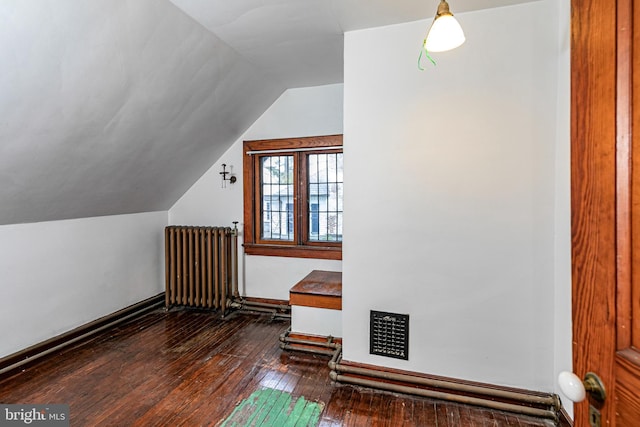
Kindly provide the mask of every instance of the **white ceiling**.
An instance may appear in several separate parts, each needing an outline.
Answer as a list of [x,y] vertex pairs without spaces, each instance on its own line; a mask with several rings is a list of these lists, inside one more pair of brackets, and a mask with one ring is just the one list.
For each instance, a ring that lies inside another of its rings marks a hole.
[[[167,210],[193,184],[286,88],[342,82],[343,31],[422,19],[433,16],[439,0],[137,0],[112,0],[104,2],[80,0],[1,0],[0,11],[0,224],[8,224],[160,210]],[[523,0],[450,0],[453,13],[527,2]]]

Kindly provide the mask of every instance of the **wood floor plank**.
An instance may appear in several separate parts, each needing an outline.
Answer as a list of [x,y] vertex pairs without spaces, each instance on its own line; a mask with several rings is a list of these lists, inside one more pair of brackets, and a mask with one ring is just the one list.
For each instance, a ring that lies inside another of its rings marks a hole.
[[497,418],[495,417],[494,416],[494,412],[485,409],[481,409],[477,419],[481,421],[481,422],[483,427],[500,427],[500,425]]
[[[482,421],[478,424],[479,420],[471,415],[472,410],[467,406],[459,405],[458,410],[459,418],[458,423],[460,426],[471,427],[482,427]],[[476,412],[476,408],[473,408],[473,412]]]
[[342,426],[348,427],[351,426],[359,426],[358,421],[360,421],[361,425],[366,425],[367,419],[362,417],[362,410],[360,406],[363,399],[362,393],[360,392],[359,388],[354,388],[351,396],[349,402],[350,403],[345,412],[344,415]]
[[386,397],[383,393],[379,393],[373,392],[370,397],[369,410],[371,414],[371,427],[383,427],[387,425],[387,421],[390,415],[390,411],[389,410],[391,405],[388,405],[386,401]]
[[459,418],[459,409],[457,405],[452,403],[446,402],[437,404],[437,420],[438,426],[455,427],[460,427]]
[[415,426],[435,426],[437,425],[435,409],[435,403],[430,399],[415,399],[414,404],[413,417],[413,421]]
[[326,427],[332,427],[341,426],[346,414],[351,404],[351,398],[354,391],[354,387],[349,385],[336,385],[333,389],[329,400],[330,404],[326,406],[321,419],[321,426]]
[[392,418],[390,419],[398,420],[404,425],[410,426],[412,423],[412,399],[400,398],[394,395],[389,404],[391,411],[390,415]]
[[[540,427],[554,425],[549,421],[433,400],[342,384],[333,385],[328,375],[327,357],[298,352],[282,352],[277,338],[290,326],[288,321],[257,314],[233,314],[221,319],[217,313],[181,309],[172,311],[157,310],[149,312],[137,319],[121,324],[27,366],[20,372],[0,378],[0,403],[65,403],[70,405],[71,426],[213,426],[221,424],[243,400],[261,389],[279,399],[261,415],[265,422],[284,419],[294,408],[302,418],[301,422],[319,416],[322,427],[355,426],[434,426],[438,427],[499,426]],[[319,410],[313,402],[324,408],[318,416]],[[291,405],[285,407],[290,395]]]

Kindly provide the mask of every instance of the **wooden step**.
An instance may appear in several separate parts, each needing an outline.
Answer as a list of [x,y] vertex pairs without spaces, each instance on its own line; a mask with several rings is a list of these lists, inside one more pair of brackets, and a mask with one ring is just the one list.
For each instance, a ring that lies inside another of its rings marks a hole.
[[342,272],[314,270],[290,289],[290,296],[289,303],[293,306],[302,306],[337,310],[341,310],[342,306]]

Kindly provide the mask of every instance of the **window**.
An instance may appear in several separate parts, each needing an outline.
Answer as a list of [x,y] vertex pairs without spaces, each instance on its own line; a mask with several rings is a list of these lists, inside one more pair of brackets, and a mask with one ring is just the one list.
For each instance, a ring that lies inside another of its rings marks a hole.
[[244,245],[246,254],[285,256],[308,258],[341,259],[343,212],[343,168],[342,135],[316,137],[249,141],[244,142]]

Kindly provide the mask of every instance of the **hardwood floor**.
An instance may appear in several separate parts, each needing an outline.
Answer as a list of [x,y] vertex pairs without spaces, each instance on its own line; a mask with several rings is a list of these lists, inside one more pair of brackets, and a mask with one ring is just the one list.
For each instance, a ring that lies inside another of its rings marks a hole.
[[213,314],[188,310],[167,312],[158,309],[138,319],[102,333],[91,340],[54,354],[16,374],[0,379],[0,403],[61,403],[70,404],[71,426],[218,426],[241,401],[262,388],[270,388],[290,393],[295,398],[302,396],[308,401],[322,402],[325,406],[320,416],[320,426],[509,426],[528,427],[553,425],[549,420],[540,420],[468,406],[344,385],[332,385],[328,376],[327,357],[279,350],[278,336],[288,328],[290,322],[265,315],[235,314],[222,319]]

